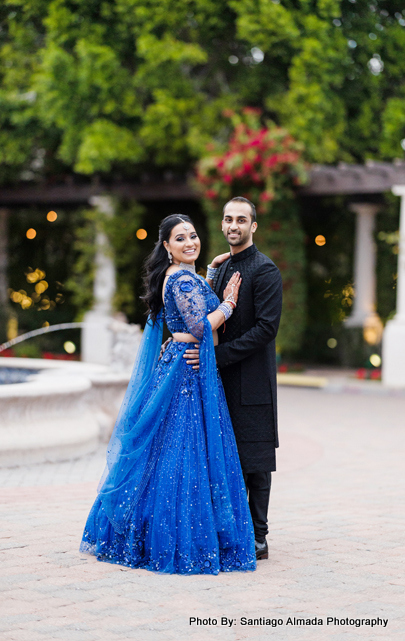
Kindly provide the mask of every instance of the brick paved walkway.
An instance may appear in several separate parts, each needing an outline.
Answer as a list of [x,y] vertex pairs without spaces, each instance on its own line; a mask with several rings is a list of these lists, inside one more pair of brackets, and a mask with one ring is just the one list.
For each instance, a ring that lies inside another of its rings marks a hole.
[[[45,641],[57,639],[79,641],[136,639],[154,641],[189,638],[193,641],[283,639],[392,641],[405,639],[404,604],[404,484],[405,398],[321,392],[317,390],[280,388],[281,447],[279,454],[279,470],[274,476],[271,509],[270,559],[259,563],[256,573],[190,577],[161,575],[102,563],[77,552],[82,530],[104,463],[104,451],[75,462],[0,470],[1,497],[0,504],[1,532],[0,591],[0,639],[7,641]],[[358,620],[389,619],[387,626],[327,625],[327,617]],[[278,627],[242,625],[241,617],[282,620]],[[322,619],[323,625],[287,625],[288,617]],[[211,625],[189,625],[189,617],[211,618]],[[220,616],[237,621],[231,627],[221,626]]]

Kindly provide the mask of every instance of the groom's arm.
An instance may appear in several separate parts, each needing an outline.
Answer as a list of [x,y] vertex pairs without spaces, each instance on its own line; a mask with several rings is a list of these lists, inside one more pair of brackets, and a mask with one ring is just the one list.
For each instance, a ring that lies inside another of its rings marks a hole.
[[276,337],[279,325],[282,305],[282,282],[280,272],[274,264],[266,263],[259,268],[253,277],[253,292],[255,319],[255,325],[240,337],[231,341],[218,345],[215,349],[217,365],[222,368],[245,359],[264,347]]

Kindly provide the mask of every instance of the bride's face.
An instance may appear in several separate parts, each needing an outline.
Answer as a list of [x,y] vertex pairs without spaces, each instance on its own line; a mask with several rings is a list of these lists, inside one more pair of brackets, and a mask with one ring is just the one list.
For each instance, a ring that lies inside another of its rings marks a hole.
[[188,229],[184,229],[184,223],[180,223],[173,228],[168,242],[164,242],[164,247],[171,252],[172,256],[173,264],[180,264],[181,262],[189,264],[193,264],[200,254],[201,246],[200,240],[194,228],[190,223],[185,223],[188,225]]

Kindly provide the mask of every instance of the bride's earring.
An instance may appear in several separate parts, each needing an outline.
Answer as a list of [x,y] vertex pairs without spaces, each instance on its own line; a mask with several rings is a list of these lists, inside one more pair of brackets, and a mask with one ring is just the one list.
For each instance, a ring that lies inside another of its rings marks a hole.
[[170,265],[172,262],[172,255],[169,249],[168,252],[168,256]]

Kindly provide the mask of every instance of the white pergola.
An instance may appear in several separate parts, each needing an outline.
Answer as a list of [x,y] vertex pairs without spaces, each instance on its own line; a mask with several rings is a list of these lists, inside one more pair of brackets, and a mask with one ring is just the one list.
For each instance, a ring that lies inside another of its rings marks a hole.
[[387,323],[383,333],[382,368],[382,378],[385,385],[392,387],[405,387],[405,163],[397,162],[392,164],[370,162],[363,166],[342,164],[336,167],[320,166],[313,169],[310,182],[301,192],[310,195],[329,195],[344,194],[359,197],[364,201],[350,203],[350,208],[356,215],[355,251],[354,260],[354,280],[355,296],[352,312],[346,322],[346,327],[362,327],[365,332],[373,332],[377,339],[382,330],[382,324],[376,312],[376,248],[374,240],[375,217],[381,206],[370,201],[374,195],[390,191],[401,198],[400,217],[400,235],[398,257],[397,300],[395,317]]
[[397,299],[396,314],[394,318],[387,322],[384,332],[383,345],[383,381],[386,385],[396,387],[405,387],[405,185],[394,185],[392,189],[393,193],[401,198],[399,240],[398,265],[397,290]]
[[[359,327],[378,336],[382,330],[382,324],[376,312],[376,250],[373,233],[379,205],[375,203],[375,196],[390,191],[401,198],[401,203],[396,316],[386,324],[383,336],[383,381],[386,385],[405,388],[405,162],[399,161],[392,163],[369,162],[364,165],[351,165],[342,163],[335,167],[318,165],[312,168],[309,184],[299,190],[300,194],[311,196],[345,195],[353,198],[350,208],[356,216],[356,226],[354,268],[355,297],[352,312],[346,323],[348,327]],[[162,181],[155,182],[153,177],[145,175],[138,182],[104,185],[96,181],[83,185],[66,184],[57,186],[26,185],[10,189],[0,187],[0,276],[5,273],[7,266],[6,235],[5,230],[8,207],[12,206],[45,202],[54,206],[61,203],[89,203],[108,215],[114,215],[114,196],[124,196],[142,200],[199,199],[185,179],[179,179],[167,174]],[[111,322],[112,299],[115,289],[115,269],[106,237],[99,233],[97,241],[96,272],[94,286],[94,306],[85,318],[92,323],[92,330],[83,332],[83,361],[105,363],[109,360],[110,336],[107,325]],[[0,304],[2,298],[7,299],[5,287],[0,288]]]

